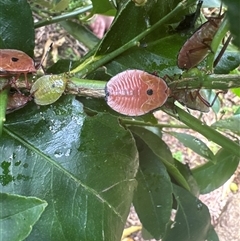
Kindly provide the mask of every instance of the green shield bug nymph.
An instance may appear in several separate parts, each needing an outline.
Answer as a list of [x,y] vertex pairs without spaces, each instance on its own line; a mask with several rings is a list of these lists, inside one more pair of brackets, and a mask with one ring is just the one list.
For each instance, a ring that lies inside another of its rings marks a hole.
[[34,98],[35,103],[39,105],[48,105],[53,103],[59,99],[65,90],[67,81],[67,79],[65,76],[55,75],[46,75],[41,77],[34,82],[30,91]]

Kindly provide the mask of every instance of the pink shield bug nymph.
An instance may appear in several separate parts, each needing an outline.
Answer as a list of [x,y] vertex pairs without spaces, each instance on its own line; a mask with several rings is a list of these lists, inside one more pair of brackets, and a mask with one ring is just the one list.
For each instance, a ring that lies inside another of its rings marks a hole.
[[110,79],[107,83],[105,88],[106,98],[107,103],[112,109],[121,114],[129,116],[140,116],[145,114],[157,108],[162,106],[166,101],[170,94],[170,90],[167,85],[165,81],[161,78],[143,71],[141,70],[127,70],[120,73]]

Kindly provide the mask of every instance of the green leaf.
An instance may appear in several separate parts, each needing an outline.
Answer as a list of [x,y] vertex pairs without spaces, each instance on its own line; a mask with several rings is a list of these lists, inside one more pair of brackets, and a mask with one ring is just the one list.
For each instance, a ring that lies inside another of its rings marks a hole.
[[233,44],[235,44],[239,49],[240,47],[240,33],[239,29],[240,17],[239,13],[240,11],[240,1],[238,0],[223,0],[223,3],[227,5],[228,10],[226,14],[229,21],[231,34],[233,35]]
[[181,185],[188,190],[190,190],[190,188],[188,184],[185,179],[175,166],[174,164],[174,160],[168,146],[167,146],[163,140],[159,138],[159,136],[144,128],[138,127],[130,127],[130,130],[135,134],[141,138],[150,148],[157,157],[162,161],[170,175]]
[[[166,1],[148,1],[144,7],[139,7],[135,5],[133,1],[129,0],[122,5],[117,14],[114,20],[110,29],[105,36],[100,45],[96,54],[98,56],[104,55],[111,52],[116,49],[120,48],[140,34],[145,30],[158,21],[171,11],[177,4],[180,0]],[[157,30],[158,33],[164,32],[166,37],[166,31]],[[155,34],[155,36],[159,38],[159,36]]]
[[[128,51],[114,59],[112,62],[106,65],[108,74],[114,75],[124,70],[131,69],[138,69],[146,71],[150,73],[156,72],[160,77],[164,77],[165,75],[169,75],[178,74],[182,72],[176,65],[176,54],[181,46],[176,43],[177,40],[176,37],[173,37],[158,42],[154,45],[155,49],[153,46],[141,47],[137,47]],[[174,44],[171,43],[171,39],[173,40],[176,39]],[[159,52],[160,47],[161,51]]]
[[49,67],[46,71],[46,73],[51,74],[59,74],[70,71],[71,67],[72,67],[77,63],[78,65],[78,61],[74,61],[67,59],[61,59],[56,62],[56,63]]
[[1,37],[0,35],[0,49],[5,49],[6,47],[2,38]]
[[176,240],[176,236],[178,241],[201,241],[205,240],[207,235],[208,231],[212,228],[210,215],[208,209],[201,201],[184,189],[178,186],[174,185],[173,188],[175,198],[177,202],[177,211],[175,219],[171,226],[169,225],[166,235],[163,239],[163,241],[171,241]]
[[216,122],[212,124],[212,127],[217,128],[228,130],[232,131],[232,132],[237,134],[240,135],[240,114],[236,114],[238,115],[234,115],[226,119],[223,119]]
[[90,117],[83,113],[82,105],[71,97],[64,96],[51,106],[38,107],[31,103],[24,108],[9,115],[5,126],[3,135],[0,141],[0,163],[6,162],[9,166],[5,168],[5,177],[11,175],[12,179],[2,187],[2,191],[15,194],[36,196],[42,198],[48,202],[48,207],[30,235],[28,240],[51,240],[53,236],[55,240],[105,240],[106,236],[110,240],[120,240],[133,197],[133,190],[136,186],[135,177],[138,167],[138,156],[135,141],[130,132],[119,125],[118,118],[107,114],[101,114]]
[[237,68],[240,64],[240,54],[239,50],[235,49],[237,48],[232,46],[225,51],[219,62],[214,69],[214,73],[217,74],[229,74],[230,72],[231,71]]
[[218,235],[217,235],[216,231],[212,228],[211,228],[208,233],[207,235],[207,239],[205,240],[210,241],[219,241]]
[[235,115],[236,115],[240,114],[240,107],[239,107],[234,114]]
[[17,49],[21,50],[28,54],[28,55],[33,56],[34,42],[35,41],[34,34],[35,34],[34,29],[32,14],[29,4],[27,0],[15,1],[9,0],[0,1],[0,7],[1,11],[0,18],[0,35],[3,41],[6,48]]
[[53,10],[58,11],[62,11],[67,8],[70,1],[71,0],[54,0],[53,3]]
[[[146,23],[143,17],[145,13],[145,12],[144,8],[135,7],[134,3],[129,1],[128,0],[128,4],[124,4],[122,8],[119,10],[118,14],[115,18],[109,30],[106,34],[99,47],[96,53],[96,56],[99,56],[104,55],[111,52],[116,49],[117,49],[122,46],[126,43],[131,40],[137,35],[141,33],[146,27]],[[134,28],[128,28],[125,26],[129,26],[130,25],[134,26]]]
[[[221,146],[230,152],[239,157],[240,157],[239,148],[239,144],[231,140],[218,132],[214,129],[206,125],[199,120],[193,116],[192,116],[183,110],[176,106],[175,105],[175,110],[178,114],[177,118],[192,129],[196,131],[204,136],[208,139],[212,141]],[[169,113],[166,109],[165,112]]]
[[170,134],[174,136],[176,138],[181,142],[183,143],[183,145],[191,149],[198,154],[203,157],[209,160],[213,160],[214,156],[214,155],[212,152],[204,142],[197,138],[189,134],[173,132],[170,132]]
[[190,188],[190,191],[193,195],[198,196],[200,193],[199,187],[196,181],[188,164],[183,164],[178,161],[179,160],[174,159],[175,163],[175,165],[184,178],[186,179]]
[[8,241],[14,241],[23,240],[31,233],[32,227],[39,219],[41,215],[45,209],[47,205],[46,201],[33,197],[28,197],[17,195],[13,195],[4,193],[0,193],[0,203],[1,207],[0,216],[0,226],[1,240]]
[[139,156],[140,166],[136,178],[138,182],[138,186],[134,194],[134,198],[133,203],[139,218],[144,227],[155,239],[159,239],[164,235],[166,227],[169,221],[172,207],[172,187],[171,180],[167,172],[165,167],[160,160],[145,143],[140,138],[136,138],[136,142],[139,150]]
[[213,164],[212,162],[208,162],[192,170],[194,176],[200,188],[200,193],[203,194],[208,193],[216,189],[222,185],[232,176],[236,169],[239,163],[239,158],[224,149],[220,149],[215,156]]
[[92,14],[97,14],[95,13],[101,14],[114,16],[116,11],[113,7],[113,6],[110,2],[109,0],[100,0],[102,1],[96,0],[91,0],[93,5]]
[[232,92],[239,97],[240,97],[240,88],[235,88],[230,90],[232,91]]
[[92,49],[98,44],[99,40],[92,32],[83,26],[75,22],[68,20],[70,21],[64,21],[60,22],[60,25],[71,35],[77,40],[82,43],[87,47],[90,49]]

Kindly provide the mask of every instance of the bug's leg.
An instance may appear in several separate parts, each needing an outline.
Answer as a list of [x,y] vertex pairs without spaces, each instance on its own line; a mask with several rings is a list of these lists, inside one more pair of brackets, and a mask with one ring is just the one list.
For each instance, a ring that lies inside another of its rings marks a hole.
[[212,52],[210,45],[210,44],[212,40],[211,38],[207,38],[203,39],[201,43],[203,44],[203,45],[193,49],[191,49],[187,51],[187,55],[189,55],[196,52],[200,51],[207,48]]
[[[165,82],[168,83],[167,79],[168,79],[170,83],[175,81],[175,79],[166,74],[167,75],[165,75],[162,77]],[[173,89],[175,89],[174,87]],[[176,84],[177,86],[177,83]],[[175,87],[176,87],[176,86],[175,85]]]
[[157,77],[159,77],[158,73],[156,72],[158,71],[155,71],[152,73],[151,74]]
[[218,55],[214,61],[214,65],[213,63],[214,68],[215,68],[217,64],[218,64],[226,49],[232,38],[232,37],[230,34],[229,37],[228,37],[226,42],[224,44],[221,50]]
[[17,85],[17,81],[19,78],[20,74],[15,77],[14,75],[9,81],[9,85],[15,89],[17,89],[15,90],[19,93],[21,93]]
[[[200,93],[200,89],[198,89],[196,94],[195,97],[195,101],[197,97],[198,99],[199,97],[199,99],[202,103],[208,107],[211,107],[210,103],[204,98],[202,96]],[[215,100],[214,101],[215,103]]]
[[[219,94],[226,94],[227,92],[227,90],[220,90],[222,91],[218,91],[215,96],[212,102],[208,104],[210,105],[207,107],[212,107],[214,104]],[[206,100],[205,99],[205,101],[206,101]]]

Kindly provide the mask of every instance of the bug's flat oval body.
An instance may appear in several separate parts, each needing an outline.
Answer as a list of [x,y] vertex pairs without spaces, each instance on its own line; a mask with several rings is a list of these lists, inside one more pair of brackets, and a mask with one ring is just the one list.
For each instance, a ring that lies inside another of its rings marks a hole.
[[32,97],[26,96],[23,94],[17,92],[13,94],[8,97],[7,109],[7,113],[9,113],[19,109],[25,106],[28,102],[29,100],[30,102],[31,98]]
[[33,94],[35,103],[39,105],[48,105],[53,103],[59,99],[65,90],[67,81],[66,77],[57,75],[56,76],[52,75],[45,75],[36,80],[33,84],[31,88],[30,93]]
[[185,43],[182,47],[178,55],[178,67],[182,69],[189,69],[194,67],[198,65],[207,55],[210,49],[210,46],[211,42],[219,27],[223,17],[219,16],[220,17],[213,17],[209,18],[209,20],[199,27],[193,34]]
[[174,94],[174,98],[183,105],[193,110],[197,110],[201,112],[209,112],[209,109],[210,105],[206,99],[206,95],[205,95],[204,91],[200,90],[180,90],[175,93]]
[[30,57],[25,53],[19,50],[9,49],[0,49],[0,76],[7,76],[13,74],[29,73],[36,72],[36,70],[33,59]]
[[118,74],[110,79],[106,85],[105,89],[107,104],[114,110],[119,113],[130,116],[138,116],[143,115],[163,105],[166,101],[170,93],[170,90],[164,80],[156,76],[140,70],[128,70]]

